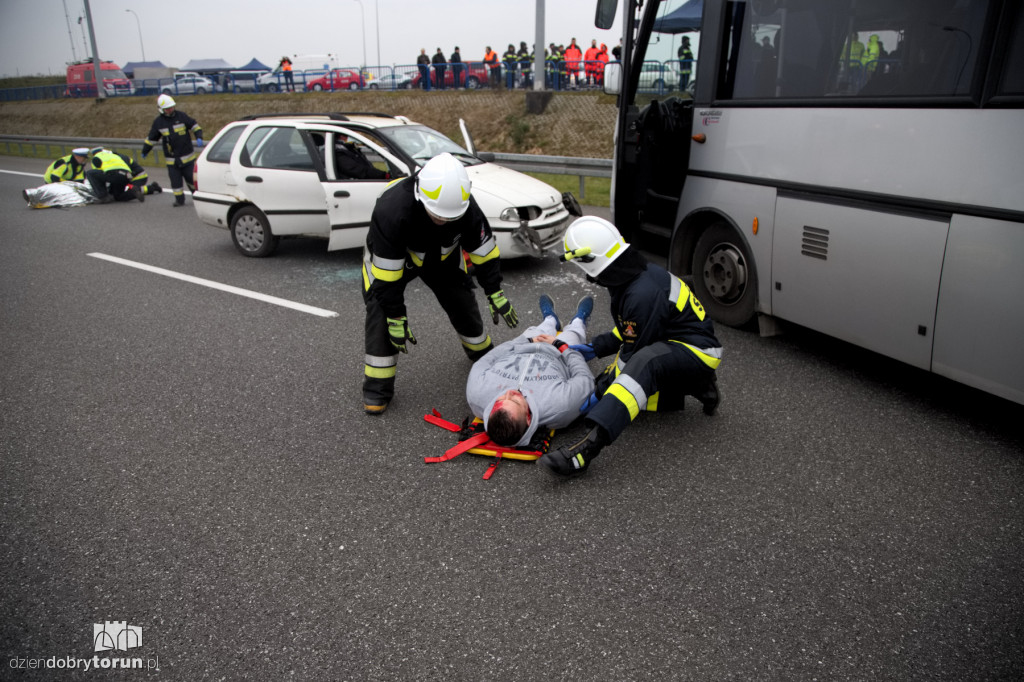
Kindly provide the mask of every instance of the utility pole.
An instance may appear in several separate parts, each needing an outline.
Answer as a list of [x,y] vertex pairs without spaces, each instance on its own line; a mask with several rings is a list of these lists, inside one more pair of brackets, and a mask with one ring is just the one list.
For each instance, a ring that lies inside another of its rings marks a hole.
[[537,91],[544,90],[546,81],[544,52],[545,46],[544,39],[544,24],[545,4],[544,0],[536,0],[535,23],[534,64],[534,77],[533,90]]
[[91,15],[89,0],[83,0],[90,40],[92,48],[92,60],[94,68],[94,81],[97,87],[97,100],[104,100],[106,97],[100,59],[98,53],[93,25]]

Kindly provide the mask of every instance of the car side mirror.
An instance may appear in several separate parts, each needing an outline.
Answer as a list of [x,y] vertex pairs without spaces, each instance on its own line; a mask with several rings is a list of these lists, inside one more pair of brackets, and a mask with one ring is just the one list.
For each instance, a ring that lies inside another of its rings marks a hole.
[[492,152],[478,152],[476,156],[482,161],[491,163],[495,161],[495,154]]

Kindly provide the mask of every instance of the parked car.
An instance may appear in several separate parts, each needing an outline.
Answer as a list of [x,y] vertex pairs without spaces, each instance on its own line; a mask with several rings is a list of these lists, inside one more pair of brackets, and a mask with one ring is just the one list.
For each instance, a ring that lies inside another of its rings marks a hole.
[[[92,60],[76,62],[68,65],[66,73],[66,89],[64,93],[66,97],[95,97],[98,93],[94,75],[94,65]],[[102,61],[100,65],[104,91],[107,96],[135,95],[135,87],[133,83],[116,63],[109,61]]]
[[[488,69],[482,62],[470,63],[462,62],[463,68],[461,72],[462,87],[473,90],[488,85]],[[447,88],[455,88],[454,73],[452,65],[448,64],[445,70],[444,82]],[[412,78],[411,87],[416,88],[420,87],[421,75],[418,70]],[[437,81],[436,69],[430,68],[431,87],[436,87]]]
[[410,73],[396,74],[388,74],[376,77],[369,81],[367,85],[369,89],[395,90],[404,89],[408,89],[412,87],[414,73]]
[[[503,258],[541,255],[549,249],[558,249],[571,217],[568,206],[577,207],[575,199],[534,178],[485,161],[473,153],[467,134],[467,150],[437,131],[401,116],[360,113],[317,115],[274,115],[250,116],[225,126],[204,149],[196,164],[196,190],[193,201],[198,218],[204,223],[229,230],[236,248],[246,257],[270,256],[282,237],[310,236],[328,239],[328,250],[363,247],[374,205],[390,180],[414,174],[430,158],[447,151],[464,163],[473,185],[472,192],[493,230]],[[331,150],[344,141],[356,147],[381,177],[366,180],[343,176]]]
[[202,76],[187,75],[183,77],[176,76],[174,82],[162,85],[161,93],[172,95],[191,94],[203,94],[216,92],[217,88],[213,80]]
[[340,90],[344,89],[355,90],[361,89],[366,86],[366,79],[359,74],[358,71],[349,69],[335,69],[317,78],[306,81],[306,91]]

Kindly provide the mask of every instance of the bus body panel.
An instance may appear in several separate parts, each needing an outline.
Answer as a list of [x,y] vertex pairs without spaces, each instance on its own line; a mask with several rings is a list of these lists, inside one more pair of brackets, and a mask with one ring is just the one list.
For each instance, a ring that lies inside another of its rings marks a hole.
[[933,372],[1019,403],[1024,403],[1024,268],[1019,257],[1024,251],[1024,227],[1021,223],[955,215],[952,220],[944,264],[936,317]]
[[936,219],[867,210],[857,207],[781,196],[777,202],[772,263],[772,310],[775,315],[922,368],[930,370],[935,314],[939,288],[939,277],[949,224]]
[[[1024,212],[1024,192],[1020,192],[1020,178],[1024,178],[1024,110],[958,109],[730,108],[698,107],[694,117],[693,134],[706,134],[706,143],[691,147],[690,172],[713,172],[770,182],[791,183],[898,197],[902,200],[940,202]],[[978,183],[979,174],[1000,180]]]

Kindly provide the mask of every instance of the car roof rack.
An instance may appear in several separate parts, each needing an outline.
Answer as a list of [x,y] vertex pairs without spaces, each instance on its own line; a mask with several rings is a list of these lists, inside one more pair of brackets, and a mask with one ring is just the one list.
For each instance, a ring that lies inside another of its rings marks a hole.
[[327,118],[331,120],[344,121],[350,120],[349,116],[368,116],[394,119],[399,117],[388,114],[376,112],[309,112],[305,113],[287,112],[282,112],[278,113],[258,114],[247,115],[238,120],[256,120],[266,118],[308,118],[312,117],[321,118]]

